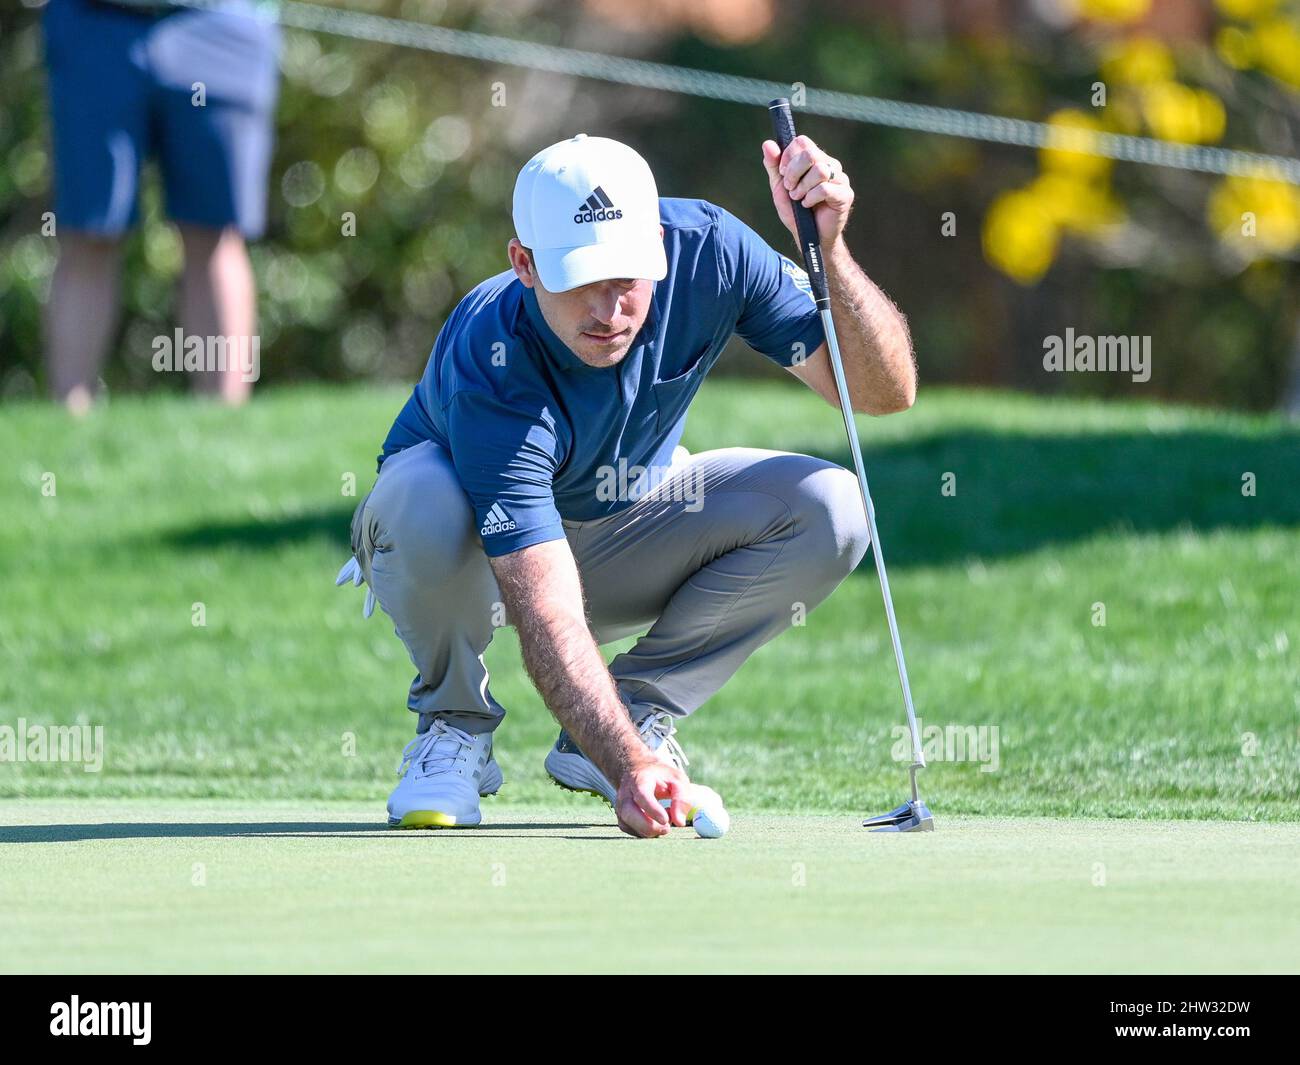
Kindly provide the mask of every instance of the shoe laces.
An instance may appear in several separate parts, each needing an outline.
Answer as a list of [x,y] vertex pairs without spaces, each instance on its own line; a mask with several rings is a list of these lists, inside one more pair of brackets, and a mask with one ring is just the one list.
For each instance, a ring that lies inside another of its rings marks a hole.
[[653,749],[665,748],[676,764],[683,769],[689,766],[689,762],[680,744],[676,739],[676,730],[673,717],[668,714],[651,714],[639,725],[639,732],[648,745],[649,737],[653,735],[659,739],[659,743]]
[[450,725],[441,719],[435,719],[427,731],[417,736],[404,748],[402,758],[397,771],[399,776],[404,775],[409,767],[414,767],[414,777],[424,777],[453,770],[458,762],[464,761],[474,742],[475,738],[463,730]]

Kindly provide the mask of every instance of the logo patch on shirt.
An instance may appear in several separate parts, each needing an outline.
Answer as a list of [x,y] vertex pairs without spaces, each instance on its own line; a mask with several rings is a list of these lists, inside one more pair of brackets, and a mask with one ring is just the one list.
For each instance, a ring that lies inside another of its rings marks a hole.
[[482,537],[516,529],[516,522],[510,519],[499,503],[495,502],[490,509],[479,533]]
[[808,275],[805,270],[800,267],[787,257],[781,255],[782,270],[800,290],[804,292],[815,305],[815,300]]
[[573,221],[578,224],[622,218],[623,212],[619,209],[615,209],[613,203],[602,187],[597,186],[575,215]]

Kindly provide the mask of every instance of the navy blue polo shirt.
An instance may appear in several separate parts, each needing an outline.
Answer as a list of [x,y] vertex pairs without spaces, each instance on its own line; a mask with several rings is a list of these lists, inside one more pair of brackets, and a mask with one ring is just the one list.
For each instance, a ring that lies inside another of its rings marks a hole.
[[429,439],[448,451],[473,508],[486,554],[494,557],[565,536],[561,519],[590,520],[613,513],[635,502],[636,491],[610,492],[612,484],[653,486],[656,471],[666,470],[679,441],[690,402],[733,333],[783,367],[811,354],[825,341],[805,273],[730,213],[706,201],[660,198],[660,210],[668,267],[667,277],[656,283],[646,322],[619,365],[597,369],[584,364],[547,326],[533,293],[509,270],[480,284],[459,303],[439,333],[424,374],[387,436],[380,459]]

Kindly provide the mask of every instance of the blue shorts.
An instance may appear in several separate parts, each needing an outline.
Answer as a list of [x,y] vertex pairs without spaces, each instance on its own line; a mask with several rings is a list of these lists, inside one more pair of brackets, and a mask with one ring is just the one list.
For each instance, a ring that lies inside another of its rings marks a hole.
[[[139,13],[93,0],[50,0],[43,18],[52,116],[56,221],[69,228],[108,236],[119,236],[137,220],[140,167],[147,157],[157,156],[162,174],[168,217],[178,222],[218,228],[234,225],[248,238],[259,236],[265,228],[268,177],[278,83],[279,25],[256,16],[252,0],[231,0],[219,11],[175,10],[160,14]],[[197,106],[195,83],[201,83],[205,103]]]

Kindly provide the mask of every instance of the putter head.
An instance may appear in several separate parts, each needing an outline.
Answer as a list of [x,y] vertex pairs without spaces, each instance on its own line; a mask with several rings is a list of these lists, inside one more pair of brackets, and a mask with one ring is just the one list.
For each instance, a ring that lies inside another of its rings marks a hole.
[[863,826],[875,832],[899,832],[934,831],[933,817],[924,801],[917,799],[903,804],[887,814],[863,820]]

